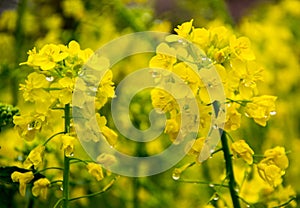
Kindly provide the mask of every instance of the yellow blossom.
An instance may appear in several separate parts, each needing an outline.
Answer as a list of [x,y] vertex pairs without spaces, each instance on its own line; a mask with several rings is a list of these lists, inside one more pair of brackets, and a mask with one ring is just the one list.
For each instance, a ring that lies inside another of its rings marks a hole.
[[46,199],[47,197],[48,188],[50,185],[50,181],[46,178],[41,178],[39,179],[33,183],[32,194],[36,197],[41,196],[42,199]]
[[224,127],[224,130],[230,132],[228,131],[233,131],[238,129],[240,127],[241,119],[241,115],[237,110],[237,105],[233,104],[227,108],[226,115],[226,119]]
[[285,149],[282,147],[277,146],[277,147],[265,151],[264,156],[264,158],[259,162],[258,167],[259,173],[262,178],[263,179],[271,185],[275,187],[281,184],[282,180],[281,175],[282,177],[285,173],[285,169],[288,167],[289,163],[288,159],[285,153]]
[[178,108],[175,100],[170,94],[163,90],[159,89],[153,89],[151,92],[152,105],[156,108],[164,112],[168,112]]
[[283,174],[282,170],[277,166],[272,164],[260,163],[259,163],[257,167],[258,167],[258,172],[262,179],[266,181],[269,184],[274,187],[276,187],[282,183],[282,179],[281,177]]
[[23,164],[26,169],[30,169],[33,165],[35,169],[42,163],[43,159],[44,152],[45,150],[45,146],[39,145],[31,151],[26,159]]
[[19,184],[19,191],[22,196],[25,196],[26,188],[26,184],[30,183],[34,177],[33,172],[29,171],[29,172],[22,173],[17,171],[15,171],[11,174],[11,178],[13,182],[18,182]]
[[94,163],[88,163],[86,167],[87,167],[89,173],[96,178],[97,181],[99,181],[103,179],[104,178],[103,171],[101,165]]
[[285,148],[283,147],[277,146],[277,147],[270,149],[266,150],[264,154],[265,159],[269,160],[268,161],[273,163],[280,168],[284,170],[285,169],[288,167],[289,163],[289,161],[287,157],[285,152]]
[[232,151],[234,156],[236,157],[240,157],[249,164],[252,164],[253,162],[253,156],[254,152],[245,141],[246,140],[240,140],[235,142],[231,145],[231,149]]
[[29,101],[32,102],[37,101],[44,102],[49,101],[50,96],[48,92],[43,89],[49,87],[49,83],[46,79],[46,76],[42,74],[36,73],[38,72],[34,72],[30,74],[29,74],[26,81],[25,80],[25,84],[20,84],[20,90],[23,91],[23,96],[25,100],[25,101]]
[[270,116],[276,113],[275,108],[275,103],[276,97],[274,96],[267,95],[263,95],[261,96],[252,98],[251,102],[247,103],[245,110],[245,112],[248,117],[252,117],[256,123],[262,126],[266,126],[266,122],[269,120]]
[[34,50],[29,53],[28,61],[20,64],[26,64],[32,66],[37,66],[41,68],[41,69],[45,71],[53,69],[56,65],[56,63],[61,61],[67,57],[68,55],[67,53],[63,52],[61,52],[60,47],[54,44],[46,44],[37,54]]
[[56,88],[59,90],[53,90],[49,93],[54,97],[57,98],[63,104],[67,104],[71,102],[73,93],[74,84],[74,80],[68,77],[63,77],[57,82],[59,83],[53,83],[51,86],[51,88]]
[[23,138],[28,141],[32,141],[34,138],[37,132],[41,131],[43,125],[47,123],[46,116],[45,114],[39,113],[34,113],[29,115],[15,116],[13,117],[13,121],[15,125],[15,127],[18,131],[19,135]]
[[188,155],[192,155],[199,156],[199,155],[201,152],[203,148],[205,140],[205,137],[200,137],[202,138],[199,138],[195,140],[190,141],[187,145],[185,149],[185,151],[186,151]]
[[177,26],[178,27],[173,30],[180,36],[187,39],[190,39],[190,33],[193,27],[192,24],[193,26],[193,18],[190,22],[186,22],[182,24]]
[[169,134],[170,138],[171,141],[175,141],[176,138],[178,134],[180,126],[179,125],[178,121],[176,119],[172,118],[173,119],[167,119],[164,132],[168,134]]
[[61,136],[62,142],[62,148],[66,157],[69,157],[73,155],[74,153],[74,147],[75,137],[68,135],[67,136],[66,134]]
[[230,39],[230,46],[234,54],[239,58],[243,60],[254,60],[255,58],[253,51],[251,49],[251,45],[250,41],[247,37],[243,37],[237,38],[234,36],[233,35]]
[[[152,68],[158,68],[168,70],[172,70],[173,66],[176,62],[176,53],[175,49],[168,46],[167,44],[163,43],[159,45],[156,50],[157,53],[158,54],[151,58],[149,65]],[[158,74],[153,74],[153,77],[156,76],[160,75]]]
[[106,126],[104,126],[101,129],[100,128],[101,132],[104,136],[109,144],[112,146],[114,146],[117,142],[118,135],[111,129]]

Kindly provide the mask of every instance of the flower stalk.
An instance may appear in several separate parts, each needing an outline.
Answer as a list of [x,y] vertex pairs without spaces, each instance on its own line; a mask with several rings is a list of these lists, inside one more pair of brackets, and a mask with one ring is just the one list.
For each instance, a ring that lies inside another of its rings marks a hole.
[[224,156],[226,169],[226,174],[229,180],[229,188],[232,201],[233,205],[234,208],[239,208],[242,206],[240,206],[238,194],[236,188],[237,188],[237,184],[235,180],[234,174],[231,154],[230,153],[226,135],[226,133],[224,130],[221,136],[221,138],[222,148]]
[[[63,180],[63,200],[64,198],[63,204],[63,208],[68,208],[69,206],[69,181],[70,163],[70,158],[68,157],[64,154],[64,163]],[[69,133],[70,131],[70,104],[66,104],[64,110],[64,117],[65,121],[64,124],[65,129],[65,133]]]

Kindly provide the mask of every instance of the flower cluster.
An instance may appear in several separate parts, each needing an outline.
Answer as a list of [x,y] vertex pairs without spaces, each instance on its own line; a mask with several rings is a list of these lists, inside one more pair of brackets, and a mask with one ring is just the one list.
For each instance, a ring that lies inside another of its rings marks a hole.
[[[107,141],[112,145],[117,142],[117,135],[113,130],[106,126],[107,122],[106,118],[97,112],[104,106],[108,99],[114,96],[114,84],[112,81],[112,72],[108,69],[97,88],[89,89],[87,83],[96,82],[95,77],[84,77],[85,71],[84,66],[93,54],[91,49],[81,49],[79,44],[75,41],[71,41],[68,45],[63,45],[47,44],[39,50],[34,48],[28,52],[28,60],[19,65],[27,65],[35,70],[28,75],[24,84],[20,84],[20,89],[23,93],[24,100],[32,104],[33,110],[27,114],[15,115],[13,121],[20,136],[27,141],[41,140],[28,154],[21,167],[27,171],[23,173],[14,170],[11,176],[12,181],[20,184],[19,189],[22,196],[25,196],[26,184],[33,183],[32,193],[34,197],[40,196],[45,199],[47,195],[47,190],[52,182],[49,180],[54,177],[50,175],[48,180],[45,176],[36,178],[35,174],[41,171],[52,169],[64,170],[63,183],[64,188],[68,186],[69,168],[71,158],[78,162],[82,162],[87,164],[87,172],[96,177],[97,181],[103,180],[104,176],[101,165],[94,163],[90,163],[75,157],[75,147],[78,142],[73,125],[72,110],[80,103],[84,104],[96,101],[95,111],[97,119],[93,120],[86,120],[84,126],[93,128],[94,131],[100,131]],[[46,159],[48,154],[53,153],[54,148],[48,143],[53,140],[55,145],[60,145],[62,151],[64,156],[64,169],[59,167],[55,167],[55,163],[51,163],[49,168],[49,164],[43,163]],[[81,90],[82,96],[78,99],[73,101],[73,95],[76,82],[80,85],[85,86]],[[109,66],[105,60],[101,63],[105,69]],[[94,135],[89,135],[91,140],[100,140]],[[64,131],[58,130],[64,125]]]
[[[194,99],[197,101],[200,113],[200,137],[205,136],[209,130],[212,115],[213,111],[212,107],[216,107],[210,93],[220,93],[218,86],[222,85],[226,99],[224,103],[219,103],[219,108],[215,114],[226,112],[225,123],[223,129],[228,132],[237,130],[241,124],[241,119],[242,113],[253,119],[258,125],[265,126],[270,117],[276,114],[275,105],[276,96],[267,95],[260,95],[258,85],[263,79],[262,73],[264,69],[256,62],[254,53],[251,48],[250,40],[246,37],[237,37],[230,28],[222,27],[213,27],[208,29],[202,28],[197,28],[193,26],[193,20],[181,24],[174,30],[179,36],[171,35],[166,38],[166,42],[161,44],[157,47],[157,54],[151,59],[149,64],[152,69],[153,76],[157,83],[163,77],[166,82],[175,82],[170,74],[173,73],[180,77],[188,86],[192,90]],[[182,109],[178,108],[177,101],[172,95],[161,89],[154,89],[151,94],[152,102],[153,106],[169,114],[169,119],[166,123],[165,132],[170,135],[172,141],[179,132],[180,117]],[[187,92],[182,90],[177,90],[175,95],[187,96]],[[216,75],[212,73],[213,68],[218,73]]]
[[287,168],[289,164],[289,162],[285,152],[285,148],[277,146],[277,147],[268,150],[264,152],[264,157],[260,162],[258,165],[258,170],[259,174],[262,178],[264,180],[271,185],[275,187],[282,183],[282,177],[285,173],[285,171]]

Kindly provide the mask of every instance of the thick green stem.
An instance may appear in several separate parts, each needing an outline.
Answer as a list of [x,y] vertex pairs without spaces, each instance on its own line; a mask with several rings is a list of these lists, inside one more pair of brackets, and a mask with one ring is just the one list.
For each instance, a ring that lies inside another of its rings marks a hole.
[[[69,182],[70,164],[70,158],[64,155],[64,164],[63,181],[63,200],[64,198],[63,204],[63,208],[68,208],[69,206]],[[70,131],[70,104],[66,104],[65,106],[64,113],[65,124],[64,125],[65,129],[65,133],[69,133]]]
[[229,188],[232,201],[233,205],[234,208],[240,208],[240,206],[238,194],[236,189],[237,187],[236,181],[235,180],[233,168],[231,155],[230,153],[226,135],[226,132],[223,132],[221,138],[222,147],[224,155],[226,167],[226,173],[229,180]]

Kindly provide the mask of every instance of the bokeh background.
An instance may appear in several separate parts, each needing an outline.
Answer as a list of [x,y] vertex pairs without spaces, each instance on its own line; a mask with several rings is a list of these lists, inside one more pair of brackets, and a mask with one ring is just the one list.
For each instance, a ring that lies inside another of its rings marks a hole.
[[[300,1],[296,0],[229,0],[225,1],[221,0],[154,0],[150,1],[144,0],[0,0],[0,103],[16,106],[21,110],[30,109],[30,105],[25,103],[19,90],[19,85],[32,70],[28,67],[20,67],[19,63],[27,60],[27,51],[35,46],[39,48],[48,43],[65,44],[72,40],[78,41],[83,49],[88,48],[95,50],[107,42],[125,34],[148,30],[174,33],[173,28],[182,23],[194,19],[194,25],[198,27],[208,27],[220,25],[232,28],[238,36],[245,35],[250,39],[257,59],[265,68],[264,82],[261,87],[263,93],[277,96],[277,112],[265,128],[259,126],[245,118],[237,136],[246,140],[256,153],[263,154],[264,150],[279,145],[286,148],[290,162],[289,166],[284,177],[284,184],[290,184],[298,197],[300,193],[300,168],[299,164],[300,140],[300,31]],[[72,202],[72,207],[142,208],[163,207],[204,207],[208,202],[213,201],[215,190],[204,184],[179,182],[172,179],[172,169],[161,174],[145,178],[132,178],[120,177],[110,190],[99,196]],[[0,139],[0,166],[11,166],[20,164],[33,144],[25,141],[17,134],[12,125],[1,126]],[[0,180],[0,207],[52,207],[61,193],[59,187],[51,188],[47,201],[39,200],[33,205],[28,205],[28,199],[21,197],[18,193],[18,188]],[[224,165],[221,157],[216,157],[200,165],[193,166],[181,176],[187,179],[205,181],[217,181],[224,176]],[[132,102],[131,114],[133,122],[137,127],[144,129],[149,126],[148,113],[152,109],[149,92],[142,92],[137,95]],[[114,81],[117,85],[124,76],[134,70],[147,66],[149,57],[134,56],[123,61],[113,68]],[[92,192],[98,188],[101,184],[86,185],[86,173],[78,167],[71,176],[75,182],[71,186],[72,194],[79,195]],[[147,150],[140,147],[129,147],[128,152],[138,151],[139,156],[154,152],[168,144],[154,143]],[[177,167],[187,163],[191,158],[185,158]],[[256,189],[256,184],[248,184],[248,189]],[[228,197],[226,191],[222,189],[218,192],[224,193],[224,198]],[[54,156],[47,161],[55,163],[56,157]],[[220,203],[214,203],[216,207],[225,207]],[[102,111],[108,111],[109,107],[105,107]],[[266,205],[257,205],[257,207],[265,207]],[[86,156],[83,150],[81,155]],[[255,197],[256,193],[250,193]]]

